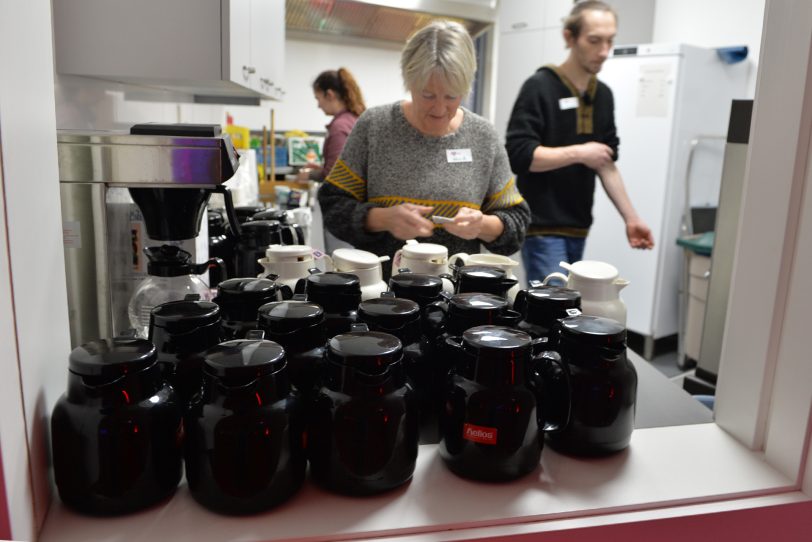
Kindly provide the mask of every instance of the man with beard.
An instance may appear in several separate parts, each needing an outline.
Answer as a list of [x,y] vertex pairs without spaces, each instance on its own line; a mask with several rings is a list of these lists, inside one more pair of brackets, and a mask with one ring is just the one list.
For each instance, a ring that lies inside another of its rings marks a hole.
[[528,280],[541,280],[551,272],[560,271],[559,261],[574,262],[582,259],[586,238],[592,222],[592,209],[596,174],[600,178],[605,191],[624,220],[629,243],[632,248],[649,249],[655,245],[650,229],[637,214],[627,194],[617,165],[619,141],[614,122],[614,104],[611,90],[596,77],[611,50],[617,27],[617,16],[605,2],[588,0],[576,4],[564,23],[563,36],[570,51],[567,59],[560,66],[543,66],[525,82],[516,100],[507,129],[506,144],[512,170],[518,176],[518,187],[531,207],[532,219],[521,251]]

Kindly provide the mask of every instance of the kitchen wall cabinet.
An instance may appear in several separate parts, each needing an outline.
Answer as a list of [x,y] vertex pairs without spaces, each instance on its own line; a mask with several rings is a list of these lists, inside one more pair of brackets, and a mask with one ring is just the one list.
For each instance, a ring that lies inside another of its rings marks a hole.
[[284,2],[260,0],[174,0],[170,3],[159,0],[142,0],[138,2],[123,0],[73,0],[69,2],[53,2],[53,11],[56,71],[61,74],[79,75],[174,91],[185,94],[214,97],[211,101],[226,102],[241,98],[250,101],[260,98],[281,99],[284,95],[283,85],[285,29]]
[[532,30],[552,27],[561,28],[563,18],[567,15],[572,7],[572,0],[545,0],[541,2],[534,0],[501,0],[499,7],[499,29],[500,33]]
[[498,25],[499,35],[495,89],[496,93],[494,123],[498,133],[504,138],[511,111],[522,84],[540,67],[547,64],[560,64],[566,57],[566,50],[562,34],[562,22],[572,8],[572,0],[547,0],[540,2],[529,0],[501,0]]

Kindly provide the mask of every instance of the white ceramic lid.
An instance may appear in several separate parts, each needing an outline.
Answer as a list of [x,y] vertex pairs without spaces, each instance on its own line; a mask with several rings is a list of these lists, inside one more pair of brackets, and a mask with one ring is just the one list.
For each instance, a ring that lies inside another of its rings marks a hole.
[[380,257],[370,252],[357,249],[339,248],[334,251],[332,256],[336,270],[361,269],[368,269],[378,267],[382,261],[386,261],[390,258],[387,256]]
[[267,260],[272,262],[287,261],[302,261],[305,259],[312,259],[313,250],[310,246],[302,245],[270,245],[266,250],[266,256]]
[[404,245],[402,249],[402,255],[408,257],[418,259],[427,259],[440,257],[445,259],[448,255],[448,251],[446,247],[442,245],[431,243],[416,243]]
[[589,260],[581,260],[570,265],[571,273],[581,278],[604,281],[613,280],[617,277],[619,273],[617,268],[612,265],[605,262]]

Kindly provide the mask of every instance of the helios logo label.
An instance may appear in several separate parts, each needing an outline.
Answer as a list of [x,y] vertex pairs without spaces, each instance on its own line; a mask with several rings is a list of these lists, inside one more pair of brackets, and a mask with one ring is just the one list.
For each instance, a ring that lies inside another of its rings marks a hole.
[[463,438],[470,441],[485,444],[495,445],[497,442],[497,428],[479,426],[471,424],[465,423],[463,429]]

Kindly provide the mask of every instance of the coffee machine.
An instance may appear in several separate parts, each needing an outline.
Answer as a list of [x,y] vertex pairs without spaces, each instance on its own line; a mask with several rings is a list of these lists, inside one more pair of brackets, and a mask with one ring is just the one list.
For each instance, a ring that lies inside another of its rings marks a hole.
[[[209,197],[213,193],[223,193],[229,222],[239,228],[229,191],[223,183],[232,177],[240,165],[240,160],[228,134],[222,134],[219,125],[168,124],[142,124],[131,127],[129,133],[100,131],[84,132],[60,130],[57,135],[58,157],[71,342],[74,347],[90,340],[113,337],[130,327],[126,311],[133,285],[125,280],[134,266],[140,265],[145,241],[176,242],[197,237]],[[136,204],[146,229],[143,233],[120,209],[133,209]]]

